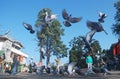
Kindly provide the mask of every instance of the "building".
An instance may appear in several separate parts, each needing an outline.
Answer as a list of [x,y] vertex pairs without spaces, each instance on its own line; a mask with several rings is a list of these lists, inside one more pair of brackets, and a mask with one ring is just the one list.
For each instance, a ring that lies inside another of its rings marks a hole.
[[20,50],[23,48],[24,48],[22,44],[18,41],[11,38],[7,35],[0,35],[0,63],[3,61],[8,63],[11,62],[12,64],[13,60],[13,56],[16,55],[19,57],[20,64],[26,64],[26,58],[29,56]]

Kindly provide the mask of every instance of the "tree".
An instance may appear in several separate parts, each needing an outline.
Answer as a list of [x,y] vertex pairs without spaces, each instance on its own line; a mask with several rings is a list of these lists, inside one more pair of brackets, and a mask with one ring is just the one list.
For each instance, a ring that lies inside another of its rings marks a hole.
[[99,41],[96,40],[95,39],[91,45],[93,49],[93,53],[95,54],[99,52],[97,51],[101,52],[101,48],[99,44]]
[[115,3],[114,6],[115,7],[117,11],[116,10],[116,14],[114,18],[116,23],[114,24],[113,25],[112,29],[113,33],[119,37],[120,37],[120,1],[119,1]]
[[[85,61],[86,60],[82,59],[82,57],[84,53],[83,49],[82,51],[84,43],[83,42],[81,36],[77,36],[79,37],[74,37],[69,43],[69,45],[71,48],[69,52],[69,62],[77,62],[79,66],[83,67],[85,66],[83,66]],[[82,62],[83,64],[81,64]]]
[[64,30],[61,25],[59,21],[56,19],[55,19],[51,21],[47,24],[45,24],[45,20],[46,12],[48,12],[51,16],[52,12],[49,8],[45,8],[41,10],[38,14],[38,18],[35,25],[37,30],[37,37],[39,41],[40,51],[40,62],[42,62],[42,58],[44,53],[42,52],[42,48],[44,48],[46,50],[45,55],[47,57],[46,64],[48,65],[50,62],[50,58],[51,54],[56,55],[58,57],[63,57],[67,56],[67,49],[66,44],[65,46],[61,40],[61,36],[65,35],[64,34]]
[[[85,59],[86,53],[90,53],[91,52],[86,49],[84,49],[84,41],[82,40],[82,36],[77,36],[79,37],[74,37],[69,43],[71,48],[69,52],[69,62],[73,62],[74,61],[78,62],[79,66],[83,67],[87,66],[85,64]],[[101,48],[98,41],[96,40],[95,40],[91,43],[91,47],[95,50],[93,50],[93,56],[99,52],[97,51],[101,52]],[[81,65],[81,63],[82,63],[82,64]]]

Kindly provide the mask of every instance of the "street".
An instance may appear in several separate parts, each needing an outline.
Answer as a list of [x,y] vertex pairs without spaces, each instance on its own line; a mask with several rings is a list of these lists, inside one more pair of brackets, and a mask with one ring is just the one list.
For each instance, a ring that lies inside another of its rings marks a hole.
[[109,75],[104,76],[102,73],[98,73],[95,75],[84,76],[80,75],[71,76],[65,75],[59,75],[47,74],[39,75],[41,76],[34,74],[36,73],[29,73],[23,72],[25,73],[19,73],[15,75],[11,75],[7,74],[8,73],[2,74],[0,72],[0,79],[120,79],[120,72],[119,71],[110,72],[113,74]]

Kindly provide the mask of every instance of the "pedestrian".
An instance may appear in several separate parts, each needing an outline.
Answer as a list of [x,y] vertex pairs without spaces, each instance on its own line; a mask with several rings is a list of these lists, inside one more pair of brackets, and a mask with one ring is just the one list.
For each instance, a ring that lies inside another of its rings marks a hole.
[[107,74],[111,75],[109,74],[112,74],[108,71],[107,66],[107,65],[103,59],[100,59],[100,69],[106,77]]
[[56,67],[58,75],[60,71],[60,58],[56,57],[58,58],[54,61],[56,61],[56,66],[58,67]]
[[92,67],[93,61],[93,59],[90,53],[87,53],[86,61],[87,67],[88,68],[86,73],[84,74],[86,75],[91,74],[95,74],[95,73],[92,68],[93,66]]
[[33,70],[32,69],[33,65],[34,67],[33,57],[31,57],[29,61],[30,62],[29,67],[29,73],[32,73]]
[[118,41],[114,46],[113,50],[113,54],[116,59],[116,56],[119,60],[120,58],[120,39],[119,37]]
[[118,42],[114,45],[113,50],[113,54],[116,64],[115,65],[117,70],[120,70],[119,65],[120,67],[120,38],[118,38]]
[[19,60],[19,59],[18,55],[14,55],[12,67],[11,74],[14,75],[18,73]]

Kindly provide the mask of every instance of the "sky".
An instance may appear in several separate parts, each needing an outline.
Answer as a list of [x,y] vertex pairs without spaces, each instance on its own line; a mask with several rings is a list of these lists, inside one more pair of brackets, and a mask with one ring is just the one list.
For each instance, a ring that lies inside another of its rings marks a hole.
[[[37,41],[36,34],[31,34],[23,27],[22,23],[25,22],[30,24],[33,26],[33,30],[35,26],[34,26],[37,19],[37,18],[39,11],[43,9],[44,8],[49,8],[51,9],[53,14],[58,14],[58,16],[57,18],[62,25],[62,29],[63,27],[65,29],[64,34],[65,34],[62,38],[63,43],[67,45],[68,48],[69,46],[69,42],[75,37],[81,36],[85,36],[88,31],[89,33],[90,29],[87,28],[86,23],[87,20],[93,21],[97,21],[99,17],[98,14],[98,12],[102,12],[107,14],[107,17],[105,18],[105,22],[102,24],[104,28],[108,33],[108,35],[107,35],[103,32],[99,32],[94,35],[93,38],[94,39],[98,40],[100,44],[102,49],[109,49],[111,45],[112,44],[116,42],[117,42],[117,38],[112,32],[111,28],[114,23],[115,23],[114,18],[116,11],[115,6],[114,8],[114,3],[118,1],[119,0],[0,0],[0,33],[1,35],[5,33],[9,28],[10,31],[9,36],[19,41],[24,45],[24,49],[21,50],[30,56],[26,59],[29,60],[31,56],[32,57],[33,57],[35,62],[38,62],[39,60],[39,47],[37,46],[38,42]],[[72,14],[73,17],[82,17],[82,19],[80,22],[72,24],[72,26],[70,27],[66,27],[62,24],[64,19],[63,19],[61,14],[63,9],[66,9],[69,14]],[[67,63],[69,60],[68,56],[67,58],[60,59],[62,63]],[[51,62],[54,62],[53,56],[51,59]]]

